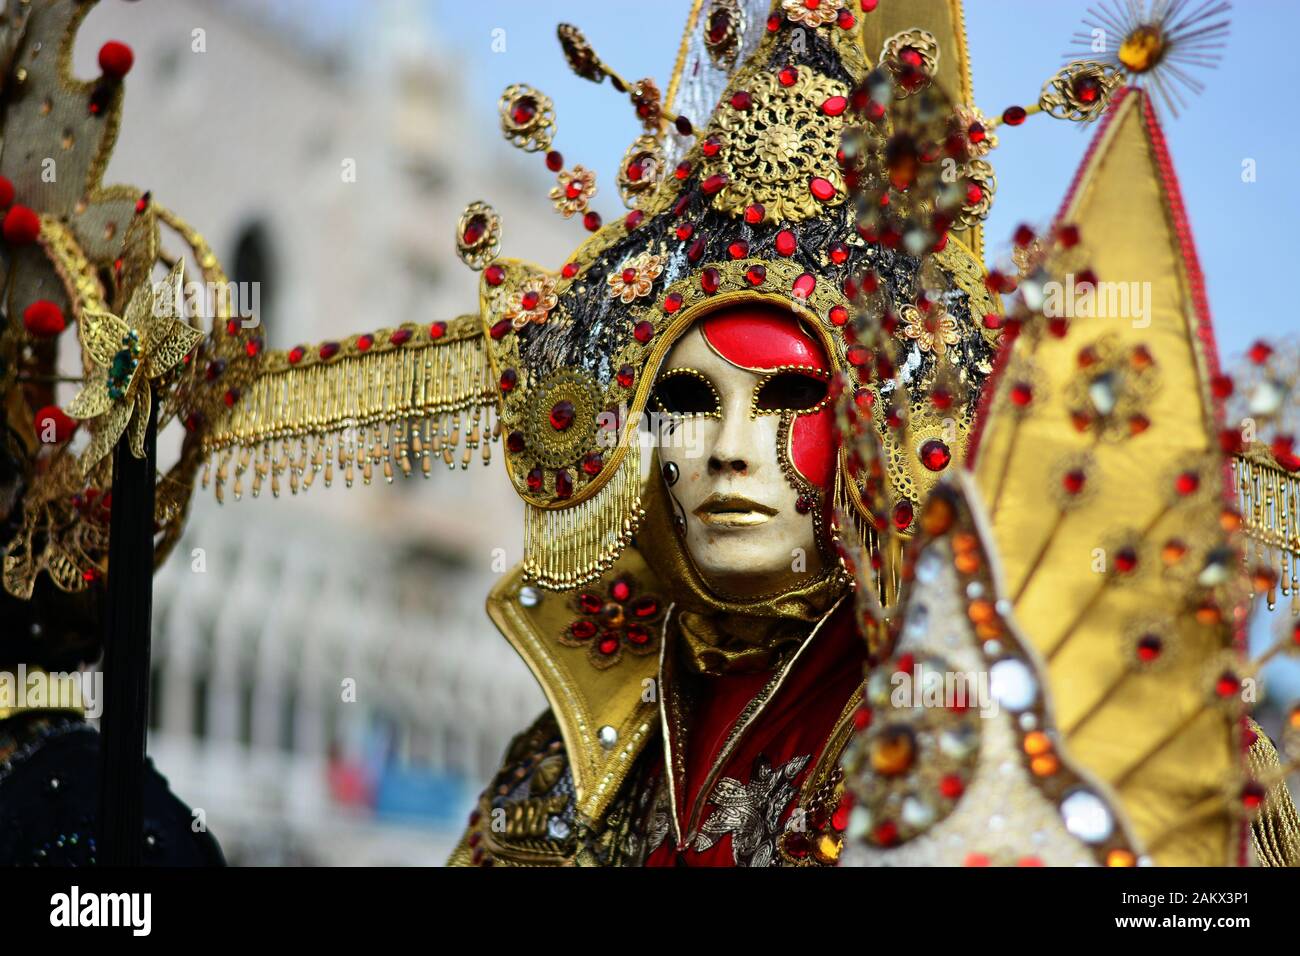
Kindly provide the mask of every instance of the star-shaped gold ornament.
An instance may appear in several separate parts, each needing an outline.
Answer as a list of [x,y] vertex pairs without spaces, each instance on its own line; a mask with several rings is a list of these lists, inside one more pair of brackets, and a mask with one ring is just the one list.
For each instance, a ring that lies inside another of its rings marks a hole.
[[89,359],[82,390],[65,409],[70,416],[88,422],[93,438],[79,460],[85,473],[112,450],[124,432],[128,434],[131,453],[142,459],[153,391],[151,383],[169,374],[202,339],[202,333],[184,322],[178,315],[178,307],[183,301],[183,261],[176,264],[162,284],[143,282],[132,293],[123,318],[106,312],[83,312],[79,326],[82,345]]

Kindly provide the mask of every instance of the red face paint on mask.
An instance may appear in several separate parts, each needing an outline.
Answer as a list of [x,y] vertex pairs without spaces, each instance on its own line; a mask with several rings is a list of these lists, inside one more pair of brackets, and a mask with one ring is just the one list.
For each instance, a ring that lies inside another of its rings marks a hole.
[[[733,307],[710,315],[701,321],[701,330],[707,342],[724,359],[742,368],[758,371],[794,366],[830,373],[832,369],[823,347],[794,314],[772,306],[755,305]],[[835,468],[834,405],[828,404],[816,412],[796,414],[790,428],[789,451],[790,462],[801,476],[818,488],[829,489]]]

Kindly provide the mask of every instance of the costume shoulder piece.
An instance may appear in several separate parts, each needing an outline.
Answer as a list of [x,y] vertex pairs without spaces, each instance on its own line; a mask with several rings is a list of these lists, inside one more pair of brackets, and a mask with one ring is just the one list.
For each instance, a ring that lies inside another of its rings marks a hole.
[[626,549],[615,566],[599,580],[570,593],[551,593],[526,584],[519,568],[494,588],[488,600],[488,613],[534,674],[546,695],[570,765],[575,809],[585,820],[599,820],[632,770],[641,751],[658,733],[657,678],[665,602],[655,577],[634,547]]

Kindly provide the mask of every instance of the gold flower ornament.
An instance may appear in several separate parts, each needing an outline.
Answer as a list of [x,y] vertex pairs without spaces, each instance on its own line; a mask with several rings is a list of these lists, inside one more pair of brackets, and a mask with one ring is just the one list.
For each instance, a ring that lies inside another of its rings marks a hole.
[[106,312],[85,312],[82,317],[79,331],[87,360],[83,388],[66,409],[70,416],[88,422],[93,438],[80,460],[83,473],[88,471],[112,450],[124,432],[128,434],[132,455],[143,459],[153,388],[152,384],[174,370],[201,341],[203,333],[178,319],[178,306],[183,300],[183,262],[178,262],[164,281],[156,285],[143,281],[133,292],[123,318]]

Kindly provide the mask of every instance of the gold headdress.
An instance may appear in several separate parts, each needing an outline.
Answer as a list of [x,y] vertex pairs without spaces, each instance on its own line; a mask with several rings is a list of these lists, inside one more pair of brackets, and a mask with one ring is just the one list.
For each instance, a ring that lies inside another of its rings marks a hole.
[[[479,319],[390,330],[264,358],[260,378],[208,436],[219,486],[252,467],[253,487],[288,470],[291,489],[337,460],[346,473],[427,469],[429,454],[441,451],[450,464],[462,439],[466,464],[476,444],[487,452],[488,420],[495,410],[492,433],[505,435],[506,469],[526,505],[525,574],[545,587],[571,587],[592,579],[611,566],[641,519],[640,421],[660,362],[682,331],[707,312],[736,301],[776,302],[799,315],[821,338],[838,374],[875,403],[890,455],[889,476],[900,500],[919,503],[938,473],[960,457],[981,381],[991,368],[999,307],[977,258],[948,228],[972,229],[987,210],[991,175],[962,152],[959,178],[934,198],[935,229],[903,235],[889,218],[863,220],[848,197],[852,184],[895,180],[886,122],[853,155],[839,146],[870,72],[856,16],[830,4],[717,4],[695,10],[685,41],[692,69],[679,62],[665,110],[651,81],[627,84],[601,61],[574,27],[560,27],[565,54],[578,74],[626,90],[648,131],[629,149],[618,184],[633,210],[622,220],[604,226],[588,207],[595,180],[581,165],[569,168],[551,147],[555,116],[549,100],[531,87],[513,86],[501,100],[502,131],[514,144],[544,155],[558,179],[551,198],[565,218],[580,216],[593,234],[555,271],[496,255],[501,223],[483,203],[470,206],[458,226],[457,242],[464,261],[481,270]],[[852,341],[847,322],[862,284],[869,284],[896,319],[893,340],[872,352]],[[953,394],[949,408],[936,412],[919,386],[913,407],[901,410],[878,369],[905,366],[913,387],[942,378]],[[872,536],[873,517],[843,460],[836,492],[842,515]],[[923,91],[912,100],[910,115],[946,132],[948,115]],[[912,433],[930,454],[892,440],[890,415],[915,419]],[[708,100],[711,115],[685,116],[679,109]],[[940,245],[922,274],[918,253]],[[901,40],[894,47],[906,60],[915,50]],[[925,64],[897,68],[925,74]]]

